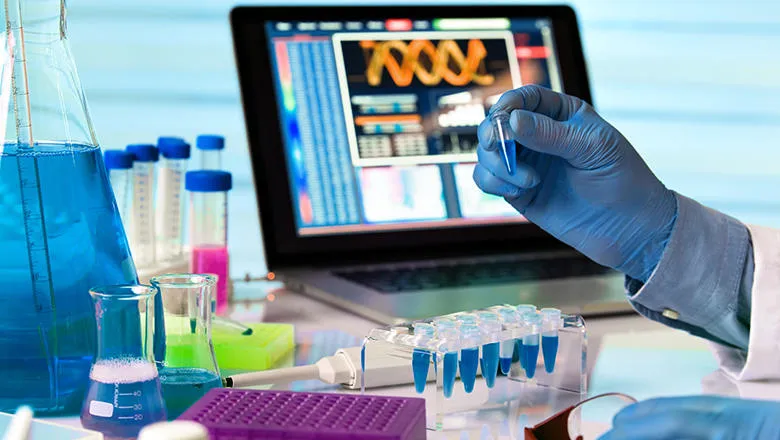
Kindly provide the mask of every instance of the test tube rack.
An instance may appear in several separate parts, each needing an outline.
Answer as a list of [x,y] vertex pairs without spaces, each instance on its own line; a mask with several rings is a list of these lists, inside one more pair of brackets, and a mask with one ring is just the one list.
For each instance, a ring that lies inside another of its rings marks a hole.
[[585,323],[581,316],[561,314],[557,309],[543,309],[539,311],[532,305],[500,305],[484,309],[462,312],[373,329],[364,340],[361,363],[363,384],[373,382],[369,374],[381,374],[380,364],[390,357],[408,363],[411,374],[407,371],[404,376],[414,378],[414,388],[407,385],[386,388],[382,394],[425,398],[427,410],[426,427],[431,430],[446,431],[482,431],[491,425],[498,435],[505,435],[506,429],[516,438],[522,438],[523,428],[539,422],[553,414],[584,399],[587,393],[586,359],[587,337]]

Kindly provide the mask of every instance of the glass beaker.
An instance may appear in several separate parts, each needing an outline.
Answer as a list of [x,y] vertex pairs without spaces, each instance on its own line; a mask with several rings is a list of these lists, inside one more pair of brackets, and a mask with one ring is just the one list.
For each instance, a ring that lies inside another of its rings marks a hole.
[[212,298],[216,284],[216,277],[211,275],[191,274],[167,274],[151,278],[151,285],[157,288],[162,298],[166,337],[164,361],[158,363],[163,395],[170,419],[176,418],[209,390],[223,386],[216,360],[211,334]]
[[119,286],[96,287],[90,290],[94,304],[98,333],[98,352],[89,374],[90,383],[88,392],[83,404],[81,416],[82,425],[86,428],[102,432],[107,438],[135,438],[141,429],[149,424],[166,419],[166,411],[161,394],[160,381],[153,356],[155,309],[154,296],[158,291],[150,286],[127,285]]
[[2,282],[0,293],[4,305],[0,313],[0,411],[12,410],[22,403],[33,407],[37,414],[52,412],[78,413],[88,384],[88,377],[96,346],[93,306],[88,293],[92,286],[136,283],[137,276],[84,96],[66,38],[65,0],[4,0],[0,7],[3,24],[0,35],[0,131],[4,136],[0,149],[0,275]]

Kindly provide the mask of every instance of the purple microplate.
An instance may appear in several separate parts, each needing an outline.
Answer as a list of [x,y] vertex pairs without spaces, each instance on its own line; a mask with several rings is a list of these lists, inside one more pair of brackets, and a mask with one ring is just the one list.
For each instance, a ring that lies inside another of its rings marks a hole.
[[211,390],[177,419],[196,421],[207,428],[212,440],[244,439],[249,440],[358,440],[425,440],[426,434],[425,399],[364,395],[313,393],[267,390],[243,390],[219,388]]

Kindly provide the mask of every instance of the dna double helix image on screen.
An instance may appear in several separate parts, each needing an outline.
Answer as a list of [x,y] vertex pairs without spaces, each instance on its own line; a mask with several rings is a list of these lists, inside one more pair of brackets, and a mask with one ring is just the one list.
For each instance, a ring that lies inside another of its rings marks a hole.
[[337,51],[341,50],[340,78],[354,165],[360,166],[405,165],[464,161],[475,152],[477,145],[476,127],[484,117],[490,105],[488,98],[500,92],[521,85],[518,59],[513,53],[515,45],[511,31],[483,31],[479,32],[449,32],[417,33],[406,36],[398,33],[346,34],[334,36]]

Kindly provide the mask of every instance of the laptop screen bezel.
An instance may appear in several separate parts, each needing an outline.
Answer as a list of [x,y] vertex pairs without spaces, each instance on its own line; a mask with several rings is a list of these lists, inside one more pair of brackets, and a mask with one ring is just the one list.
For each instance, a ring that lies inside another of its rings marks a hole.
[[512,252],[566,249],[564,245],[533,224],[523,223],[427,229],[312,236],[302,236],[298,234],[284,151],[285,147],[281,130],[271,56],[265,23],[269,21],[361,21],[396,18],[420,19],[477,17],[551,18],[564,92],[591,102],[589,82],[575,11],[567,6],[521,6],[507,5],[485,6],[386,6],[297,6],[293,7],[239,6],[231,11],[231,22],[235,53],[267,264],[271,271],[297,267],[335,266],[358,263],[377,263],[402,260],[483,255]]

